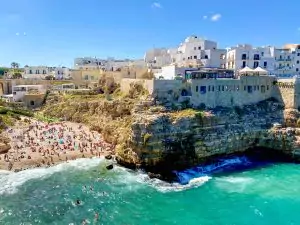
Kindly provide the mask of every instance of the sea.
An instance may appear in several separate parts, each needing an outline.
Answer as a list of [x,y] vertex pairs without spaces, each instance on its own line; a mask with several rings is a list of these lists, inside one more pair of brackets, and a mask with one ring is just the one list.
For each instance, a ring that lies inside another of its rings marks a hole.
[[289,163],[271,163],[249,169],[226,172],[215,173],[192,178],[185,184],[165,182],[157,179],[151,179],[142,171],[134,171],[115,165],[113,170],[105,170],[108,163],[105,159],[93,158],[95,159],[80,159],[48,168],[37,168],[16,173],[0,171],[0,225],[9,225],[49,224],[66,225],[97,224],[122,225],[232,225],[293,225],[300,224],[300,165]]

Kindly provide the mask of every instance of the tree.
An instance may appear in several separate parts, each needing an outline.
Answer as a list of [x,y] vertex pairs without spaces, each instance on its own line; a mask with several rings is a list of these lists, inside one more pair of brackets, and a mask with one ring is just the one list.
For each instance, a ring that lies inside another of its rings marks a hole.
[[15,72],[12,76],[13,79],[21,79],[22,78],[22,74],[19,72]]
[[0,76],[2,76],[10,70],[8,68],[0,67]]
[[19,68],[19,64],[16,62],[12,62],[11,64],[11,68],[13,68],[14,69]]

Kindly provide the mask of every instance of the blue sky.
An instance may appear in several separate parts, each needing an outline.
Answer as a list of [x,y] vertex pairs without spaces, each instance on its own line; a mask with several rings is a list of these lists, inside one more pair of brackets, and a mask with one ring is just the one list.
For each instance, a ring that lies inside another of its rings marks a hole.
[[13,61],[19,62],[21,66],[27,65],[47,65],[56,66],[60,65],[71,66],[75,57],[94,56],[105,58],[109,56],[120,58],[142,58],[145,51],[153,47],[170,47],[177,46],[187,36],[193,34],[217,41],[222,48],[242,43],[249,43],[256,46],[265,45],[273,45],[280,46],[286,43],[300,43],[300,17],[298,11],[300,7],[300,1],[294,0],[287,0],[283,2],[255,0],[249,1],[225,0],[162,0],[158,1],[144,0],[28,0],[0,0],[0,65],[9,65]]

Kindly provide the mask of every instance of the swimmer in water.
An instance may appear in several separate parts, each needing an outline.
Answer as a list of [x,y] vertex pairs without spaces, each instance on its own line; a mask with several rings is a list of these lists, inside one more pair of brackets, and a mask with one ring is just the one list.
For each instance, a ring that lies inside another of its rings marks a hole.
[[99,213],[97,211],[95,214],[95,221],[98,221],[99,217]]
[[81,203],[81,202],[78,198],[76,201],[76,205],[80,205]]

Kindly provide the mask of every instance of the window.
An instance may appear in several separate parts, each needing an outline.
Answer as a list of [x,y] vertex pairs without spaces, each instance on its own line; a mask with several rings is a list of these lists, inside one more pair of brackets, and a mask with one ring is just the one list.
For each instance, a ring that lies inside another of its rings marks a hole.
[[185,59],[186,58],[183,58],[183,62]]
[[260,58],[259,54],[254,54],[254,58],[252,59],[256,60],[260,60]]
[[299,68],[296,68],[296,72],[300,71],[299,70]]
[[299,64],[299,60],[297,60],[297,64]]
[[32,74],[32,70],[29,70],[29,74]]
[[85,75],[84,78],[84,80],[88,80],[89,76],[87,75]]
[[211,89],[209,85],[208,88],[209,93]]
[[36,70],[36,74],[39,74],[39,70]]
[[200,86],[200,92],[201,94],[205,94],[206,92],[206,86]]
[[246,61],[243,61],[242,64],[242,68],[245,68],[246,66]]
[[247,86],[244,86],[244,90],[245,92],[247,88],[245,87]]
[[[94,80],[94,76],[91,76],[91,80]],[[130,71],[129,72],[130,74]]]
[[30,101],[30,105],[33,106],[35,105],[34,101]]
[[221,87],[222,86],[218,85],[218,91],[221,91]]
[[282,56],[280,55],[279,59],[282,59]]
[[224,85],[222,85],[222,91],[224,91]]
[[214,92],[214,86],[212,86],[212,92]]
[[239,86],[236,86],[236,91],[239,91]]
[[259,85],[257,85],[257,90],[259,90]]
[[264,65],[265,69],[267,66],[267,62],[265,60]]
[[297,56],[300,56],[300,53],[297,53]]
[[198,92],[198,86],[196,86],[196,92]]
[[264,56],[264,52],[261,52],[261,56]]
[[208,59],[208,55],[204,55],[206,56],[203,58]]
[[267,90],[269,90],[269,85],[267,85]]
[[256,91],[256,86],[254,86],[253,89],[253,91]]
[[290,56],[287,56],[287,59],[290,60]]
[[259,62],[254,62],[253,67],[256,68],[259,66]]
[[197,59],[197,56],[194,56],[194,59]]
[[194,47],[194,51],[195,50],[198,48]]
[[289,64],[287,64],[287,67],[289,67]]
[[188,57],[188,61],[190,58],[191,57]]
[[279,64],[279,68],[283,67],[282,66],[280,62]]
[[246,60],[247,56],[246,54],[242,54],[242,60]]
[[265,93],[265,86],[263,84],[261,87],[261,93]]
[[201,46],[200,47],[199,45],[198,50],[201,50]]
[[248,89],[248,93],[252,93],[252,86],[248,86],[247,91]]

